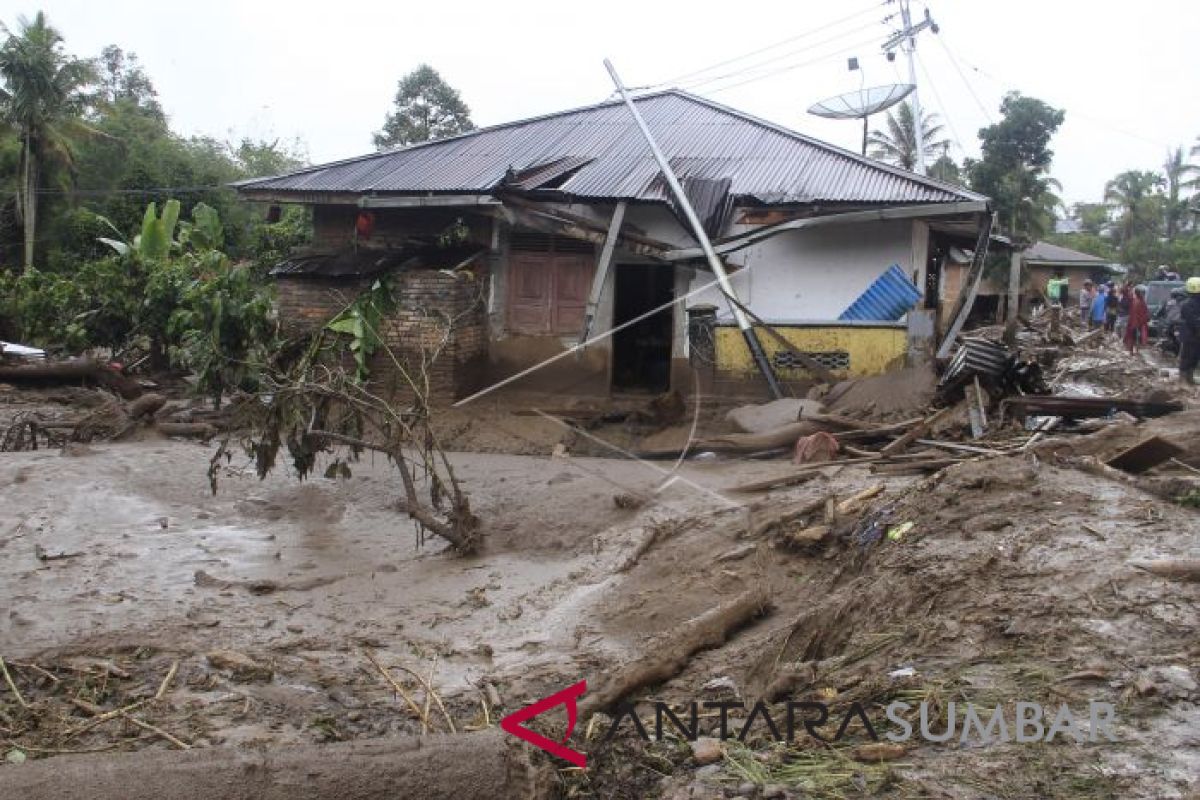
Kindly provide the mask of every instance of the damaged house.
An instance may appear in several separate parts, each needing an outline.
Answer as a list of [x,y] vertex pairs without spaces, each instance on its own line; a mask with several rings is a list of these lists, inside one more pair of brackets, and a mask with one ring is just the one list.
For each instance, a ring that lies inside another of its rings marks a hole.
[[[482,386],[513,377],[596,336],[583,348],[513,381],[513,387],[579,394],[692,390],[697,371],[708,388],[736,395],[763,395],[767,387],[670,189],[627,108],[619,100],[476,130],[468,134],[240,183],[236,188],[249,201],[312,206],[315,241],[277,267],[281,321],[294,329],[321,324],[385,275],[397,301],[383,336],[402,359],[419,358],[433,346],[439,356],[429,372],[434,396],[458,399]],[[953,248],[983,253],[991,217],[986,197],[871,160],[681,90],[642,95],[634,101],[700,217],[750,318],[768,325],[755,333],[779,380],[802,384],[824,369],[835,376],[876,374],[929,354],[971,296],[943,297],[943,270]]]

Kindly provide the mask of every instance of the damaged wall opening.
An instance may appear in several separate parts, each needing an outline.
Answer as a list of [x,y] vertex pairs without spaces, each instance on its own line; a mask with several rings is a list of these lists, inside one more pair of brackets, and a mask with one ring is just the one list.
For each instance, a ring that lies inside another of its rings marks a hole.
[[[614,389],[653,392],[662,392],[670,388],[670,374],[674,305],[613,334],[612,385]],[[674,300],[674,270],[670,265],[620,264],[616,266],[613,321],[615,327]]]

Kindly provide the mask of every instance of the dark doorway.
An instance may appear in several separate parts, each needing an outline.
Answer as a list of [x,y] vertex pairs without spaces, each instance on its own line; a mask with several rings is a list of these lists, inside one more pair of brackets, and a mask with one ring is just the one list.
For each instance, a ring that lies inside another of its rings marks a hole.
[[[670,386],[670,376],[674,305],[668,307],[616,332],[613,337],[613,352],[612,384],[614,389],[654,392],[666,391]],[[613,324],[614,328],[674,300],[674,272],[672,266],[633,264],[616,265]]]

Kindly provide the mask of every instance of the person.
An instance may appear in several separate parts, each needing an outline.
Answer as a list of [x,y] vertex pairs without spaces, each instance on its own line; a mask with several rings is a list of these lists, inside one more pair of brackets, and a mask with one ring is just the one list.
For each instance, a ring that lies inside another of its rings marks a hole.
[[1094,329],[1102,326],[1105,319],[1106,287],[1102,285],[1097,289],[1090,312],[1089,329]]
[[1157,270],[1155,279],[1161,281],[1176,281],[1180,280],[1179,274],[1166,265],[1160,265]]
[[1117,293],[1111,290],[1111,284],[1110,289],[1106,296],[1105,317],[1105,332],[1112,334],[1116,329],[1116,325],[1118,313],[1118,300]]
[[1190,277],[1184,286],[1189,299],[1180,308],[1180,377],[1183,382],[1190,385],[1195,385],[1194,372],[1200,360],[1200,277]]
[[1065,306],[1067,300],[1068,286],[1068,281],[1060,271],[1047,281],[1047,289],[1046,294],[1052,304],[1056,304],[1061,306]]
[[1128,324],[1133,291],[1130,284],[1125,283],[1120,286],[1117,304],[1117,317],[1115,329],[1116,335],[1123,338],[1125,334]]
[[1144,346],[1148,340],[1148,324],[1150,320],[1150,312],[1145,300],[1147,289],[1146,285],[1137,285],[1130,294],[1129,303],[1129,313],[1124,338],[1128,350],[1131,355],[1136,354],[1140,346]]
[[1079,296],[1080,322],[1085,325],[1089,323],[1090,310],[1096,295],[1092,280],[1085,280],[1084,284]]

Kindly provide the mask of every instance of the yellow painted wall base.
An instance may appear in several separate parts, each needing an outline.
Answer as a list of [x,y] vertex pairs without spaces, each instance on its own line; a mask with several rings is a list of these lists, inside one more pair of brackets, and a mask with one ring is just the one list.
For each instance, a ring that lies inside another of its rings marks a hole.
[[[844,353],[848,358],[848,366],[832,367],[831,371],[838,377],[856,377],[877,375],[902,366],[907,350],[906,328],[902,326],[877,326],[825,324],[771,325],[797,350],[804,353]],[[756,373],[756,368],[740,330],[734,326],[720,325],[715,330],[716,367],[718,372],[729,374]],[[758,338],[780,377],[785,380],[800,380],[811,376],[801,368],[779,368],[774,356],[784,349],[772,336],[759,331]]]

